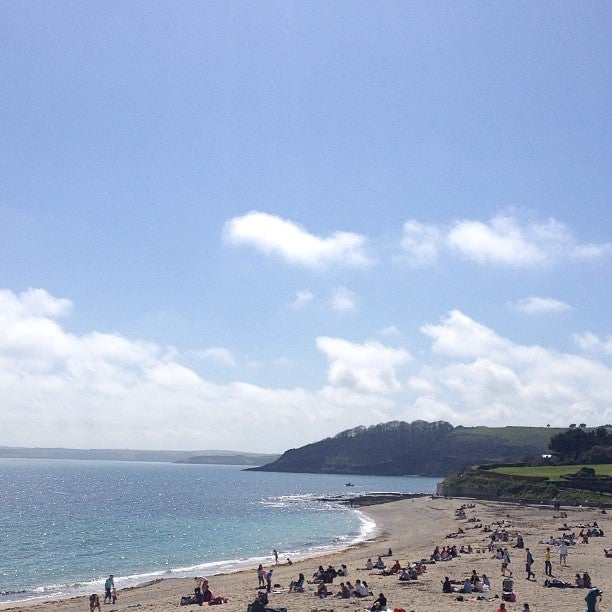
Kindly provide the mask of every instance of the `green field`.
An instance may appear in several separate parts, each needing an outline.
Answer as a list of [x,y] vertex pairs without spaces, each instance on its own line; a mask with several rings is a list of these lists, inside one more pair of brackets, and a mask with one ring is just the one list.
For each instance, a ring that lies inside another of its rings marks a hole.
[[556,434],[565,432],[568,428],[542,427],[510,426],[502,427],[461,427],[456,427],[456,431],[470,435],[493,436],[499,437],[507,440],[515,444],[526,445],[547,449],[552,436]]
[[597,475],[612,476],[612,464],[598,464],[594,465],[582,464],[568,466],[545,466],[523,467],[500,467],[487,471],[508,475],[528,477],[545,477],[552,481],[560,480],[563,475],[577,472],[582,467],[594,468]]

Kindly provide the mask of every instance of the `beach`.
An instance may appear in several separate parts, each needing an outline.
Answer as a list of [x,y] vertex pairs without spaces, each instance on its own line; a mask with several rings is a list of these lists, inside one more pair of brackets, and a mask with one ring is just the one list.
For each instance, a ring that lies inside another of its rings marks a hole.
[[[498,610],[502,588],[501,564],[487,547],[491,534],[482,530],[486,526],[503,529],[510,535],[510,541],[495,543],[495,547],[509,547],[516,603],[506,602],[507,610],[522,610],[524,601],[535,611],[579,611],[587,609],[584,598],[589,590],[574,588],[548,588],[544,586],[544,556],[548,539],[573,532],[578,536],[583,526],[596,524],[604,533],[604,537],[590,537],[588,543],[577,543],[569,547],[566,566],[560,564],[557,546],[550,546],[554,577],[572,584],[576,573],[589,573],[593,586],[604,591],[599,611],[612,610],[612,558],[604,557],[604,548],[612,549],[612,513],[602,514],[599,509],[562,507],[561,512],[548,506],[533,506],[474,500],[423,497],[370,506],[361,510],[377,524],[376,534],[370,539],[348,548],[318,557],[295,560],[290,566],[280,550],[278,566],[271,557],[265,569],[273,569],[272,591],[269,595],[269,606],[295,612],[362,610],[370,607],[380,592],[386,595],[389,609],[403,608],[408,612],[459,610]],[[141,610],[156,611],[194,609],[178,606],[182,596],[193,594],[196,576],[184,579],[166,579],[119,591],[117,604],[102,604],[104,592],[99,592],[102,610],[107,612]],[[348,578],[336,577],[329,588],[337,593],[343,580],[365,580],[374,595],[368,598],[315,598],[316,584],[306,584],[303,593],[289,593],[289,584],[302,572],[309,581],[319,566],[340,568],[343,563],[348,567]],[[227,612],[244,611],[257,595],[257,567],[248,570],[208,577],[212,594],[227,598],[227,602],[216,608]],[[450,560],[425,565],[426,571],[415,580],[399,581],[397,575],[382,576],[379,570],[365,570],[368,557],[375,561],[381,555],[388,569],[397,559],[402,566],[431,557],[434,547],[453,546],[473,549]],[[2,604],[0,610],[64,612],[90,609],[86,596],[66,599]],[[491,590],[480,595],[485,599],[478,600],[476,595],[443,594],[441,584],[446,576],[458,582],[470,576],[473,570],[490,578]],[[513,548],[519,532],[534,556],[535,580],[526,580],[525,549]],[[465,505],[464,518],[455,513]],[[570,527],[570,531],[559,531],[565,522]]]

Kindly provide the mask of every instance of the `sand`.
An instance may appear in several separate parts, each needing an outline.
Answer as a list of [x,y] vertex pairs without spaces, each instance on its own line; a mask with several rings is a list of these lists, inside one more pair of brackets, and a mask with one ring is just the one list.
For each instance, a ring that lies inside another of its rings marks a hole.
[[[586,611],[584,599],[587,589],[544,588],[544,554],[547,538],[561,534],[557,529],[565,522],[571,526],[596,523],[606,532],[604,537],[591,538],[588,544],[577,544],[570,547],[566,566],[560,566],[556,548],[552,547],[553,574],[562,581],[573,582],[576,573],[589,572],[594,585],[605,592],[598,609],[612,611],[612,558],[605,558],[603,548],[612,549],[612,511],[605,515],[593,508],[563,508],[568,518],[562,518],[549,507],[528,506],[482,501],[425,497],[366,507],[362,510],[377,523],[377,532],[372,539],[345,550],[315,558],[296,560],[292,566],[285,564],[273,565],[273,584],[281,585],[269,595],[269,606],[287,608],[288,612],[340,611],[364,611],[375,599],[319,599],[314,596],[314,585],[308,585],[305,593],[288,593],[288,584],[302,571],[309,580],[319,565],[339,567],[344,562],[348,567],[350,581],[354,584],[356,579],[366,580],[375,595],[382,592],[387,596],[390,610],[403,607],[407,612],[471,610],[497,611],[501,600],[493,597],[501,594],[502,580],[499,562],[485,548],[489,535],[476,525],[487,525],[504,520],[509,533],[520,531],[535,557],[535,581],[526,580],[524,550],[510,548],[517,601],[505,604],[508,610],[522,611],[524,602],[529,602],[532,611]],[[102,604],[102,612],[188,610],[200,608],[179,606],[180,597],[194,592],[194,579],[170,579],[120,591],[118,604]],[[431,556],[434,547],[453,544],[480,549],[450,561],[427,565],[427,571],[415,581],[401,582],[394,576],[382,576],[364,569],[367,558],[375,559],[392,548],[393,556],[383,558],[390,566],[397,558],[402,565]],[[247,571],[208,577],[213,594],[228,597],[228,603],[212,608],[221,612],[245,611],[257,593],[256,567]],[[469,576],[474,568],[478,574],[486,573],[490,577],[492,588],[485,601],[456,601],[457,595],[441,593],[441,582],[446,575],[457,581]],[[23,604],[2,604],[0,610],[63,612],[90,610],[86,597]],[[467,509],[465,519],[456,519],[455,510],[464,504],[475,504]],[[456,532],[463,528],[463,535],[447,539],[448,534]],[[332,587],[336,592],[343,578],[337,577]]]

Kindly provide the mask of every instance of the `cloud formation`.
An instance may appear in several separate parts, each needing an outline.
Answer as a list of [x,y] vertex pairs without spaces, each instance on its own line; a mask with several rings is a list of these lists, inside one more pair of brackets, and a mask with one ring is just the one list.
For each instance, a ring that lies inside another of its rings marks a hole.
[[348,388],[357,392],[362,392],[378,394],[389,394],[402,390],[396,374],[396,368],[410,360],[410,354],[405,350],[388,347],[376,341],[369,341],[363,344],[358,344],[337,338],[319,337],[317,341],[317,346],[326,356],[329,362],[328,379],[331,386]]
[[365,251],[365,238],[358,234],[347,232],[336,232],[325,238],[314,235],[292,222],[263,212],[252,211],[245,215],[233,218],[225,224],[225,239],[234,244],[252,246],[266,255],[278,255],[290,263],[315,268],[333,264],[342,266],[361,267],[368,265],[370,261]]
[[611,252],[610,243],[592,244],[581,244],[576,241],[566,226],[552,218],[546,221],[522,223],[513,215],[498,215],[486,223],[478,220],[465,220],[457,221],[448,228],[425,225],[412,219],[404,224],[401,245],[403,250],[414,264],[421,265],[433,263],[437,261],[442,251],[455,252],[473,263],[517,267],[537,266],[552,263],[566,257],[577,259],[594,259]]
[[539,314],[553,312],[561,312],[571,310],[571,306],[570,306],[564,302],[551,298],[545,298],[532,296],[519,301],[515,306],[515,309],[526,314]]
[[[0,290],[0,394],[3,399],[3,425],[0,444],[42,446],[202,449],[210,448],[209,433],[214,432],[214,447],[248,451],[281,450],[305,444],[350,427],[398,419],[446,419],[455,424],[568,424],[572,422],[600,424],[612,421],[612,370],[597,359],[557,352],[543,347],[517,344],[455,309],[438,323],[422,325],[421,331],[431,344],[430,353],[420,352],[418,362],[406,348],[389,346],[375,339],[358,343],[339,337],[320,336],[315,344],[327,361],[326,382],[323,361],[321,383],[313,388],[274,389],[241,380],[219,385],[180,363],[180,355],[173,349],[165,349],[153,343],[95,331],[81,335],[68,332],[60,322],[72,310],[72,304],[38,289],[17,294]],[[585,333],[575,339],[584,350],[612,355],[612,341]],[[189,355],[231,364],[235,361],[231,351],[223,347],[211,347]],[[265,434],[273,429],[276,434],[273,448]]]
[[605,340],[590,332],[586,332],[582,334],[574,334],[574,341],[579,348],[585,352],[598,353],[606,355],[612,355],[612,336],[608,336]]
[[347,312],[356,310],[357,299],[357,295],[352,291],[345,287],[339,287],[334,290],[330,303],[332,310],[339,312]]
[[432,350],[445,359],[439,366],[424,366],[418,380],[424,379],[434,386],[429,396],[448,414],[449,409],[465,423],[536,424],[551,423],[568,424],[577,420],[595,424],[610,422],[612,410],[607,399],[612,392],[612,370],[600,362],[575,355],[559,353],[539,346],[527,346],[514,343],[455,309],[437,325],[428,324],[422,327],[422,332],[432,340]]

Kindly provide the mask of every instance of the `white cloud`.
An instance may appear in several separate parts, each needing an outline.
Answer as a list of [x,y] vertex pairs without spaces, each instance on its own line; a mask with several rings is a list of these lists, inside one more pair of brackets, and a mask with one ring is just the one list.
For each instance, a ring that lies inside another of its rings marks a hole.
[[494,263],[518,266],[538,264],[544,263],[548,256],[546,245],[557,242],[558,238],[552,231],[546,237],[543,231],[539,241],[533,235],[539,233],[533,229],[521,228],[513,218],[501,216],[493,219],[487,224],[477,221],[463,221],[457,222],[447,235],[448,245],[453,249],[457,250],[468,259],[480,263]]
[[449,228],[428,225],[412,220],[405,223],[403,229],[402,248],[414,265],[422,265],[435,262],[444,248],[452,252],[460,253],[465,259],[480,264],[488,264],[517,267],[536,266],[552,263],[566,257],[584,259],[595,259],[611,252],[612,248],[609,243],[593,244],[579,244],[566,226],[552,218],[542,222],[532,222],[522,223],[512,214],[496,216],[487,222],[476,220],[458,220]]
[[356,308],[357,297],[355,293],[344,287],[340,287],[335,289],[330,302],[330,307],[337,312],[345,312],[354,311]]
[[408,260],[411,265],[418,266],[435,263],[437,259],[441,241],[441,233],[439,229],[432,225],[426,225],[414,220],[408,220],[403,227],[403,235],[401,243],[401,247],[408,254]]
[[599,353],[606,355],[612,355],[612,335],[604,339],[590,332],[586,332],[582,334],[574,334],[574,340],[577,346],[582,350],[586,352]]
[[[206,379],[182,364],[175,350],[118,335],[93,331],[82,336],[68,332],[59,321],[70,309],[70,302],[56,299],[44,292],[16,294],[0,290],[0,395],[3,399],[3,427],[0,433],[0,445],[91,447],[93,439],[98,447],[202,449],[214,447],[250,451],[280,451],[316,440],[346,428],[398,419],[447,419],[456,424],[568,424],[573,421],[599,424],[612,421],[612,370],[595,359],[552,351],[543,347],[517,344],[455,309],[437,324],[424,325],[421,330],[431,341],[432,355],[418,364],[405,348],[393,348],[376,341],[356,343],[341,338],[319,337],[315,344],[328,361],[327,381],[313,389],[275,389],[239,381],[221,385]],[[610,354],[610,337],[606,341],[590,333],[575,339],[585,349]],[[228,349],[209,346],[199,356],[229,363],[235,358]],[[295,367],[279,360],[276,367]]]
[[424,366],[419,376],[432,384],[434,391],[428,393],[438,404],[451,407],[458,418],[454,421],[468,424],[532,424],[555,423],[561,425],[579,421],[602,424],[611,420],[612,414],[609,399],[612,393],[612,370],[600,362],[575,355],[559,353],[542,347],[516,344],[455,309],[439,325],[423,325],[422,332],[432,339],[432,350],[442,358],[437,366]]
[[296,295],[293,303],[293,307],[299,309],[304,307],[314,299],[314,295],[311,291],[307,290],[301,290],[296,292]]
[[551,298],[545,298],[532,296],[519,301],[515,306],[515,309],[526,314],[537,314],[553,312],[561,312],[571,310],[571,306],[564,302]]
[[396,368],[407,362],[410,358],[409,353],[402,349],[397,349],[385,346],[376,341],[369,341],[363,344],[357,344],[339,338],[319,337],[317,341],[317,346],[327,357],[329,363],[328,378],[330,384],[335,387],[343,387],[358,392],[381,394],[387,394],[399,391],[401,387],[396,375]]
[[336,232],[324,238],[311,234],[293,222],[262,212],[253,211],[243,216],[234,217],[226,223],[225,230],[226,239],[235,244],[243,244],[252,246],[267,255],[276,254],[291,263],[315,268],[332,264],[344,266],[363,267],[370,263],[364,247],[366,241],[363,236],[348,232]]

